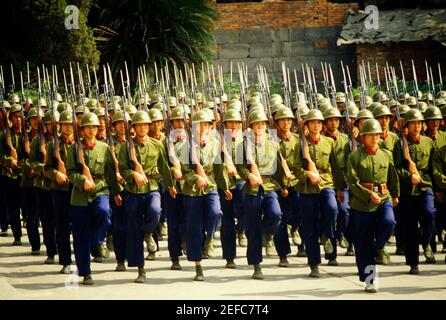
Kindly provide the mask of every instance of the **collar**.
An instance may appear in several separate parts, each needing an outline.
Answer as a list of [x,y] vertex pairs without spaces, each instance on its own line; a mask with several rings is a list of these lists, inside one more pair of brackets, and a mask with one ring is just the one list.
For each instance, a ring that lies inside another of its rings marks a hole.
[[420,135],[418,136],[414,139],[411,139],[413,138],[409,136],[409,139],[412,144],[419,144],[421,140],[421,136]]
[[388,133],[383,133],[382,135],[381,133],[381,138],[385,141],[386,141],[388,137]]
[[72,134],[67,140],[63,134],[61,137],[62,142],[66,144],[70,145],[74,143],[74,137]]
[[149,134],[150,137],[155,139],[157,140],[161,140],[162,138],[162,136],[160,132],[158,135],[153,134]]
[[372,155],[376,155],[379,150],[379,148],[376,148],[375,150],[365,147],[365,150],[367,154]]
[[139,141],[138,138],[135,138],[136,142],[138,146],[144,146],[148,144],[149,140],[149,139],[146,138],[144,141]]
[[365,142],[365,140],[363,135],[361,135],[359,136],[359,140],[363,145]]
[[320,134],[319,137],[316,139],[314,139],[314,138],[310,136],[309,139],[310,143],[314,144],[318,144],[320,142],[321,138]]
[[94,150],[95,146],[95,143],[91,145],[88,145],[86,141],[84,143],[84,148],[90,150]]
[[437,140],[439,133],[438,135],[438,131],[434,132],[436,133],[429,132],[431,131],[426,131],[426,135],[433,140]]
[[287,132],[289,133],[285,136],[284,137],[281,133],[280,136],[281,140],[287,142],[289,142],[290,141],[292,136],[290,132]]
[[206,145],[206,141],[205,140],[201,140],[199,144],[200,148],[204,148]]
[[330,134],[327,130],[326,135],[336,141],[339,137],[339,132],[338,129],[335,133],[331,134]]

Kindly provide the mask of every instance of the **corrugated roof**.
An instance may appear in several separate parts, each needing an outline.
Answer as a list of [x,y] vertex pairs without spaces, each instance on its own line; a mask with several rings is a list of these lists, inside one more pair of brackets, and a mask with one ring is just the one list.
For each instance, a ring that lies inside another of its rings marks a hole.
[[345,44],[358,43],[367,43],[372,44],[376,43],[397,42],[414,42],[429,39],[440,42],[446,46],[446,9],[434,9],[430,10],[422,9],[400,9],[398,10],[383,10],[379,11],[379,26],[378,30],[366,28],[366,20],[369,15],[363,12],[356,12],[349,10],[347,17],[340,36],[337,41],[338,46]]

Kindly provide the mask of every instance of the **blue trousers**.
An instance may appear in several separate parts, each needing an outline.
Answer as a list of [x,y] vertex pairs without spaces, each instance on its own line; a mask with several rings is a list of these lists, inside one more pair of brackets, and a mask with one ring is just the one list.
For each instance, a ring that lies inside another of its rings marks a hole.
[[153,233],[158,226],[161,212],[161,196],[159,190],[147,193],[139,194],[128,193],[126,200],[125,210],[128,221],[127,222],[127,259],[129,267],[144,267],[144,238],[147,233]]
[[20,179],[12,179],[8,177],[4,177],[5,185],[4,184],[5,190],[5,194],[6,200],[2,206],[6,203],[6,208],[9,220],[13,234],[15,239],[20,239],[22,236],[21,224],[20,213]]
[[353,217],[354,228],[354,232],[353,236],[355,249],[356,263],[358,268],[360,281],[364,282],[368,275],[367,268],[375,267],[375,263],[376,249],[382,249],[391,235],[394,229],[395,223],[393,208],[389,200],[378,206],[377,212],[365,212],[351,209],[351,212]]
[[262,254],[262,235],[265,234],[274,235],[277,231],[281,222],[282,213],[279,202],[277,191],[270,191],[265,193],[262,187],[259,187],[259,190],[256,196],[245,194],[244,211],[245,209],[246,233],[248,242],[247,251],[247,260],[249,265],[259,264],[263,261]]
[[[435,216],[436,210],[434,204],[434,195],[432,190],[428,190],[417,196],[405,195],[401,195],[400,201],[402,215],[401,218],[403,221],[403,235],[405,246],[406,265],[415,266],[419,264],[419,247],[420,243],[424,246],[429,244],[433,234],[435,222]],[[418,222],[421,227],[421,235],[418,227]]]
[[[7,231],[9,226],[9,219],[8,214],[7,205],[1,205],[0,208],[0,223],[1,231]],[[7,200],[6,193],[6,177],[0,175],[0,200],[2,204],[6,204],[6,198]]]
[[91,275],[90,262],[90,252],[92,244],[98,245],[102,244],[110,224],[110,216],[109,197],[105,195],[101,195],[96,198],[87,206],[71,206],[70,216],[72,228],[74,250],[77,268],[78,268],[79,276]]
[[56,237],[56,220],[52,204],[51,191],[39,188],[35,188],[36,201],[38,210],[41,223],[42,224],[43,240],[46,248],[47,256],[53,256],[57,254]]
[[274,236],[274,241],[277,253],[278,253],[279,257],[285,257],[291,253],[291,249],[288,234],[288,225],[291,225],[294,230],[299,226],[300,215],[299,206],[299,201],[300,195],[294,187],[288,187],[288,195],[286,198],[282,196],[280,192],[278,192],[279,202],[283,214],[280,225]]
[[71,230],[70,215],[70,203],[71,191],[52,190],[52,205],[55,210],[56,232],[56,237],[57,249],[59,257],[59,265],[70,265],[72,262],[71,256],[72,250],[71,252],[70,234]]
[[338,212],[338,208],[336,199],[335,190],[330,188],[327,188],[322,190],[319,194],[300,194],[301,200],[302,226],[300,230],[300,234],[305,245],[307,254],[308,262],[309,266],[321,264],[321,260],[319,240],[319,235],[325,235],[330,239],[334,238],[334,230]]
[[36,201],[35,188],[33,187],[20,187],[20,206],[23,214],[26,219],[26,226],[28,238],[31,246],[31,251],[36,251],[40,250],[41,244],[40,240],[39,227],[39,219]]
[[116,260],[117,262],[122,263],[127,259],[127,229],[128,225],[127,218],[127,213],[125,209],[127,202],[127,193],[125,190],[121,193],[122,201],[122,205],[118,207],[115,203],[113,198],[111,199],[110,204],[112,215],[111,214],[112,222],[112,226],[113,244]]
[[348,229],[350,215],[349,212],[349,195],[348,188],[347,188],[343,190],[344,198],[344,202],[340,203],[342,202],[337,201],[338,213],[338,215],[336,224],[335,239],[339,239],[344,236],[350,243],[352,240],[352,236]]
[[237,221],[235,226],[235,230],[237,234],[240,233],[245,232],[245,228],[246,222],[245,224],[244,210],[243,205],[244,207],[244,196],[243,189],[245,182],[237,182],[234,190],[237,190],[235,202],[235,210],[234,215]]
[[[211,191],[207,194],[202,196],[191,196],[183,195],[184,203],[187,219],[186,233],[187,243],[187,260],[196,262],[202,260],[202,247],[205,235],[209,239],[213,237],[216,231],[218,222],[222,214],[218,192],[216,191]],[[203,232],[205,229],[205,234]]]
[[223,214],[221,221],[221,227],[220,232],[223,256],[223,259],[236,259],[236,225],[235,220],[237,217],[241,217],[244,215],[239,211],[243,210],[243,204],[244,194],[242,191],[243,185],[242,183],[238,183],[235,188],[231,190],[233,197],[232,201],[226,201],[224,191],[220,189],[217,191],[219,192],[220,202]]
[[[437,201],[433,201],[436,209],[435,220],[435,229],[434,231],[430,242],[433,252],[437,252],[437,246],[436,235],[441,235],[442,230],[445,230],[446,207],[446,203],[442,203]],[[444,241],[443,243],[443,248],[444,246]]]
[[183,195],[178,193],[175,199],[171,197],[168,191],[165,191],[166,207],[167,218],[168,228],[168,244],[169,256],[172,258],[176,258],[182,256],[182,250],[181,246],[182,240],[186,238],[186,214],[185,212]]
[[161,209],[160,222],[166,222],[167,220],[167,214],[166,207],[167,209],[166,198],[166,191],[168,194],[168,190],[165,190],[163,184],[163,180],[160,180],[159,183],[158,182],[161,198]]

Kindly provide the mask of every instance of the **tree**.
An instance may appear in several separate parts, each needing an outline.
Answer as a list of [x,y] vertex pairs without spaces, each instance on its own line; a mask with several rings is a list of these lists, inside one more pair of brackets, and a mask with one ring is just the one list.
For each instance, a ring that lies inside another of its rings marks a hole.
[[181,66],[185,63],[200,63],[211,59],[212,55],[210,45],[214,39],[211,31],[213,23],[217,16],[213,1],[206,0],[95,0],[89,18],[90,24],[96,28],[95,33],[101,53],[101,63],[108,63],[115,74],[115,83],[120,69],[126,60],[129,68],[131,83],[136,83],[136,69],[143,64],[151,64],[155,61],[160,65],[166,61],[175,62]]

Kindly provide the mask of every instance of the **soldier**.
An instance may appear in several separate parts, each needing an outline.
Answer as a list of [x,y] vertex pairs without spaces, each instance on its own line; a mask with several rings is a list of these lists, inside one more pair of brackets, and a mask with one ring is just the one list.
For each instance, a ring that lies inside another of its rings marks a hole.
[[364,121],[360,134],[363,138],[365,148],[359,148],[349,155],[347,166],[347,181],[350,193],[350,204],[354,227],[354,242],[356,254],[356,260],[360,281],[365,283],[365,291],[373,293],[377,292],[375,261],[375,249],[383,250],[385,244],[392,232],[395,224],[392,206],[398,205],[399,189],[398,176],[390,152],[379,147],[379,142],[382,131],[378,121],[374,119],[369,119]]
[[[18,246],[22,245],[21,238],[22,234],[20,218],[20,194],[19,163],[19,156],[17,151],[20,147],[19,136],[20,138],[21,126],[20,105],[13,105],[9,111],[8,119],[12,124],[11,128],[5,128],[0,137],[0,160],[2,167],[2,173],[4,185],[5,201],[5,208],[7,216],[13,232],[14,240],[13,245]],[[4,217],[2,227],[4,231],[7,230],[7,221]]]
[[[410,109],[404,117],[404,126],[408,132],[407,137],[408,151],[400,150],[394,154],[395,167],[397,168],[400,180],[401,188],[401,212],[405,212],[402,216],[406,263],[410,268],[409,274],[418,274],[419,252],[419,244],[422,244],[427,263],[435,263],[435,259],[430,245],[430,241],[433,234],[435,214],[434,199],[432,180],[430,176],[431,168],[431,161],[433,149],[433,141],[429,138],[421,135],[421,132],[424,119],[421,113],[418,109]],[[421,239],[418,230],[418,222],[421,226]],[[410,159],[406,157],[408,152],[410,156]]]
[[53,140],[48,143],[44,169],[46,174],[51,177],[51,192],[52,208],[54,208],[56,227],[56,240],[59,259],[59,264],[62,265],[61,274],[67,274],[71,273],[71,253],[70,232],[71,228],[70,221],[70,198],[72,189],[72,185],[69,181],[65,165],[67,161],[68,150],[74,141],[73,132],[73,117],[71,109],[61,112],[59,119],[60,130],[61,134],[58,143],[58,150],[55,150],[56,146]]
[[[220,157],[220,152],[219,141],[210,133],[212,118],[205,110],[201,110],[193,114],[193,128],[192,145],[190,146],[191,158],[190,163],[183,163],[181,168],[185,179],[183,190],[184,205],[187,217],[187,257],[189,261],[195,262],[196,270],[195,281],[204,281],[204,275],[201,265],[201,261],[204,256],[212,256],[214,247],[213,242],[213,238],[216,231],[218,222],[222,213],[217,188],[217,181],[224,191],[227,200],[232,199],[232,194],[229,190],[229,186],[227,176],[224,176],[223,166]],[[202,253],[202,247],[204,241],[204,247]]]
[[[436,205],[437,211],[437,216],[445,218],[446,214],[446,159],[446,146],[442,146],[441,148],[435,149],[432,161],[433,178],[435,183],[436,188],[436,197],[437,201]],[[446,226],[444,223],[445,220],[440,221],[440,227],[443,231]],[[443,248],[443,252],[445,252],[444,247]],[[446,261],[446,255],[445,257],[445,263]]]
[[[247,256],[248,264],[254,266],[253,279],[264,279],[260,263],[263,261],[262,254],[262,239],[268,256],[273,254],[273,237],[280,226],[282,215],[277,191],[281,188],[279,181],[284,178],[280,174],[281,166],[278,164],[279,160],[277,144],[267,132],[267,116],[261,111],[255,111],[250,114],[248,118],[248,123],[250,130],[250,135],[246,139],[246,146],[239,145],[238,155],[243,150],[243,160],[242,164],[237,164],[237,171],[240,175],[242,179],[246,181],[243,191],[245,193],[244,212],[246,224],[246,233],[248,241],[247,245]],[[254,170],[254,164],[257,170]]]
[[[72,228],[74,250],[79,276],[83,276],[83,285],[94,285],[91,275],[90,260],[90,251],[92,245],[96,246],[98,251],[104,251],[103,241],[110,223],[110,215],[109,196],[111,191],[117,205],[121,205],[122,199],[120,195],[121,189],[117,180],[111,153],[107,143],[95,140],[99,124],[99,118],[93,113],[87,113],[82,119],[81,124],[84,134],[84,138],[80,146],[76,146],[77,142],[68,149],[67,171],[69,180],[73,185],[70,202],[71,208],[70,217]],[[82,152],[87,169],[80,167],[76,160],[77,155],[82,156]]]
[[[51,136],[53,128],[51,124],[51,120],[52,116],[51,111],[47,111],[44,115],[44,122],[46,134],[39,134],[34,137],[30,146],[30,156],[31,168],[35,174],[34,181],[37,209],[39,213],[39,217],[42,224],[43,238],[47,253],[47,259],[45,260],[45,264],[54,264],[54,257],[57,253],[55,227],[55,216],[52,205],[51,192],[51,186],[52,182],[50,178],[44,174],[44,166],[47,156],[46,149],[51,140],[52,136]],[[58,114],[55,110],[57,122]]]
[[[308,153],[316,169],[304,168],[302,156],[302,149],[300,145],[296,149],[295,163],[293,166],[295,175],[299,181],[297,185],[297,189],[300,193],[301,203],[300,209],[302,213],[302,229],[300,233],[305,244],[308,258],[308,263],[311,269],[310,277],[319,277],[320,275],[318,266],[321,262],[319,242],[319,235],[324,248],[325,254],[329,255],[333,254],[334,229],[338,213],[338,209],[336,199],[335,182],[340,183],[339,172],[334,156],[333,145],[333,140],[327,137],[321,135],[322,126],[324,119],[321,111],[314,109],[309,112],[305,121],[309,133],[308,144]],[[343,190],[343,185],[337,184],[337,190]]]
[[107,136],[106,129],[105,122],[106,124],[105,117],[105,109],[101,107],[97,108],[94,108],[93,111],[91,109],[90,112],[94,112],[98,117],[99,121],[100,124],[98,128],[98,132],[96,138],[97,140],[106,142]]
[[389,151],[393,154],[394,147],[400,142],[398,136],[394,132],[390,131],[391,120],[393,116],[388,107],[384,105],[379,105],[374,109],[373,114],[374,117],[380,124],[382,131],[380,144],[380,148],[385,149]]
[[[291,227],[294,245],[301,245],[301,240],[297,230],[300,220],[300,214],[298,206],[299,200],[299,194],[295,188],[298,180],[293,175],[289,178],[284,175],[279,182],[281,187],[278,193],[280,206],[283,214],[279,227],[274,236],[274,241],[276,249],[280,259],[279,267],[289,267],[287,256],[291,251],[288,234],[288,225],[292,226]],[[295,150],[299,142],[299,138],[297,134],[291,132],[294,116],[292,110],[284,106],[276,112],[274,116],[275,124],[278,131],[279,147],[282,156],[287,163],[294,163]]]
[[[128,219],[127,238],[127,258],[129,267],[138,267],[138,275],[134,282],[141,283],[145,282],[146,276],[144,268],[144,240],[148,243],[148,252],[155,252],[157,248],[155,240],[153,238],[153,233],[158,225],[161,212],[161,197],[157,177],[161,173],[165,184],[174,199],[176,195],[176,191],[173,185],[172,177],[167,163],[165,151],[162,144],[158,141],[148,137],[150,118],[146,111],[137,111],[132,118],[132,122],[136,135],[134,142],[134,149],[129,149],[128,143],[124,144],[120,149],[118,158],[120,170],[126,181],[126,190],[127,190],[125,211]],[[142,170],[138,171],[139,166]],[[128,153],[131,157],[129,160]]]
[[[226,261],[226,268],[235,269],[236,265],[234,261],[236,257],[236,240],[238,235],[239,242],[243,244],[239,235],[236,231],[235,218],[239,221],[240,225],[242,224],[240,220],[243,219],[243,207],[244,195],[242,191],[243,187],[243,183],[238,173],[228,170],[229,180],[229,188],[232,194],[232,200],[226,200],[224,192],[220,187],[218,190],[223,214],[221,224],[221,240],[223,257]],[[230,135],[230,140],[227,139],[221,143],[225,143],[226,151],[231,157],[232,164],[226,163],[227,167],[237,162],[236,156],[236,152],[239,146],[243,141],[243,134],[241,131],[242,121],[240,112],[236,109],[228,108],[223,118],[223,122],[227,131]],[[241,232],[244,236],[244,231]]]
[[339,132],[339,127],[341,122],[342,116],[338,110],[334,108],[328,108],[324,114],[325,124],[326,130],[325,135],[333,140],[334,158],[341,173],[340,176],[342,179],[338,184],[344,186],[344,188],[340,190],[336,190],[337,198],[338,215],[336,229],[336,235],[333,242],[333,254],[327,256],[329,265],[337,266],[336,258],[337,254],[336,244],[339,242],[340,247],[347,249],[346,255],[349,256],[353,255],[352,236],[350,231],[349,220],[350,216],[348,206],[348,189],[345,180],[345,174],[348,155],[350,152],[349,138],[346,134]]

